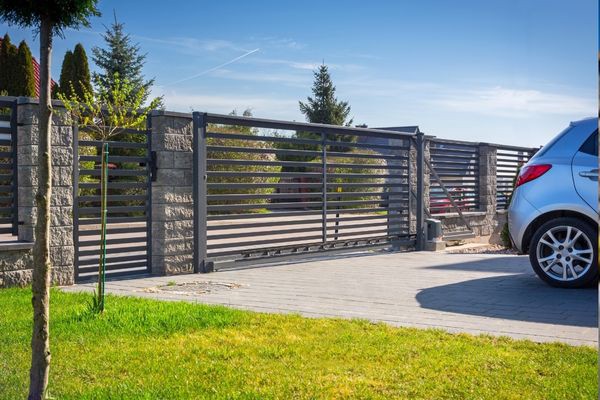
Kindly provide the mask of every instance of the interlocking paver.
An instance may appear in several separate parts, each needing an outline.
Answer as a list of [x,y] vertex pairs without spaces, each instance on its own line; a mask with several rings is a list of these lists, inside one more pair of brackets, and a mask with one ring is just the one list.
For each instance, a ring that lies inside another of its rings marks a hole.
[[[598,312],[597,289],[562,290],[547,286],[533,274],[526,256],[413,252],[409,253],[377,253],[366,255],[317,259],[300,263],[222,271],[206,275],[187,275],[114,281],[107,282],[107,292],[168,300],[179,300],[223,305],[262,312],[299,313],[309,317],[328,317],[359,318],[401,326],[444,329],[451,332],[502,335],[539,341],[559,341],[577,345],[598,346],[597,316]],[[145,290],[173,282],[177,284],[206,281],[241,284],[239,288],[202,294],[176,294],[163,291],[149,293]],[[93,290],[93,284],[63,288],[68,291]]]

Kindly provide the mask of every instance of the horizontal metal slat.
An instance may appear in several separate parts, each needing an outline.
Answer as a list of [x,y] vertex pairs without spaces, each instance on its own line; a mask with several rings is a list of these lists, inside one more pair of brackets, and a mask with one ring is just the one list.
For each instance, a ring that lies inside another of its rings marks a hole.
[[[139,254],[137,255],[123,256],[111,257],[107,257],[106,260],[107,264],[110,263],[114,264],[116,263],[120,263],[134,261],[139,261],[147,259],[145,254]],[[98,266],[99,262],[98,258],[91,258],[87,259],[78,259],[78,266],[88,266],[93,265]]]
[[[131,253],[136,252],[147,251],[147,246],[132,246],[126,247],[106,248],[106,254],[116,254]],[[98,256],[100,253],[100,249],[96,249],[94,250],[83,250],[79,251],[79,256],[81,257],[94,256]]]
[[[149,161],[146,157],[130,156],[126,156],[110,155],[110,153],[108,159],[109,163],[146,163]],[[100,163],[102,160],[102,156],[98,155],[99,156],[85,155],[79,155],[79,161],[82,162],[91,162],[89,161]]]
[[207,211],[231,211],[240,210],[263,209],[271,210],[274,209],[292,209],[300,207],[305,208],[321,207],[322,202],[290,202],[292,203],[252,204],[242,204],[220,205],[207,205]]
[[302,144],[321,146],[321,140],[304,139],[294,138],[280,137],[270,136],[252,135],[248,135],[232,133],[225,133],[211,132],[209,131],[205,133],[207,138],[227,139],[242,140],[252,141],[275,142],[279,143]]
[[[108,264],[104,267],[106,271],[111,271],[125,269],[134,268],[147,267],[147,259],[139,262],[122,263],[112,264]],[[84,273],[97,272],[99,267],[95,266],[86,267],[81,266],[78,268],[78,272],[83,274]]]
[[[134,189],[138,188],[140,189],[144,189],[148,188],[148,182],[135,182],[107,182],[107,189]],[[78,185],[80,189],[100,189],[100,182],[80,182]]]
[[265,177],[276,177],[285,178],[287,177],[294,178],[292,177],[320,179],[323,174],[321,173],[295,172],[255,172],[233,171],[207,171],[207,177],[232,177],[241,178],[248,177],[246,178]]
[[414,133],[399,132],[380,129],[372,129],[340,126],[334,125],[283,121],[237,116],[213,114],[205,114],[205,121],[209,123],[229,125],[238,125],[259,128],[266,128],[278,130],[300,131],[331,134],[342,134],[358,136],[379,137],[402,139],[406,140],[414,135]]
[[[142,212],[146,211],[146,206],[112,206],[108,207],[107,211],[109,214],[114,213]],[[100,207],[80,207],[79,210],[80,215],[85,215],[96,214],[100,213],[101,209]]]
[[237,238],[258,237],[269,237],[286,234],[303,233],[320,232],[322,228],[321,226],[314,226],[316,227],[311,227],[288,229],[276,230],[264,231],[266,230],[258,231],[245,231],[232,233],[216,234],[208,235],[207,239],[209,242],[213,240],[233,239]]
[[122,148],[127,149],[129,148],[134,149],[143,148],[147,148],[148,144],[147,143],[129,142],[121,142],[109,141],[105,142],[92,140],[79,140],[78,144],[80,148],[81,147],[102,147],[106,142],[109,146],[109,152],[111,148]]
[[257,213],[233,214],[219,214],[207,215],[207,220],[210,221],[238,220],[255,219],[267,218],[288,217],[302,217],[307,216],[322,215],[322,212],[317,210],[303,210],[301,211],[293,211],[281,212],[277,211],[270,213],[259,214]]
[[299,225],[305,225],[318,224],[322,224],[322,219],[312,219],[306,220],[295,220],[273,221],[264,222],[248,223],[237,224],[215,225],[208,225],[207,228],[208,231],[219,231],[237,229],[242,229],[261,228],[265,227],[267,228],[280,226]]
[[[126,170],[108,169],[107,173],[109,177],[110,176],[118,176],[125,177],[140,176],[144,176],[148,175],[149,171],[145,170]],[[100,169],[94,170],[83,169],[78,172],[80,176],[86,175],[91,176],[101,176],[102,172]]]
[[[208,250],[229,248],[245,247],[268,244],[287,243],[291,243],[318,239],[322,238],[322,235],[313,235],[309,236],[275,239],[273,238],[265,240],[252,241],[248,242],[243,242],[239,241],[234,243],[228,243],[208,244],[207,247]],[[239,251],[247,250],[251,250],[249,249],[242,249]]]
[[[147,223],[147,216],[142,216],[130,217],[132,216],[124,217],[117,217],[107,216],[107,224],[115,224],[132,223],[136,223],[140,222]],[[79,218],[78,223],[80,225],[92,225],[96,224],[97,225],[101,223],[100,218]]]
[[[144,234],[144,236],[139,236],[123,238],[118,238],[112,239],[110,238],[106,239],[106,245],[111,246],[109,245],[122,244],[132,244],[143,243],[147,242],[147,238]],[[102,242],[101,240],[91,240],[83,241],[79,240],[77,244],[81,247],[89,247],[100,246]]]
[[[145,129],[125,128],[110,126],[83,125],[76,126],[80,132],[97,132],[98,128],[102,129],[106,129],[115,130],[115,135],[125,134],[136,135],[143,135],[148,136],[152,131]],[[112,143],[111,141],[107,143]]]
[[[108,236],[116,234],[137,233],[147,232],[147,226],[135,227],[117,228],[107,228],[106,235]],[[78,235],[81,236],[91,236],[100,235],[102,231],[98,230],[79,230]]]
[[267,199],[296,199],[300,200],[313,199],[319,199],[323,197],[322,192],[304,192],[302,193],[281,193],[259,194],[231,194],[209,195],[206,196],[208,202],[215,201],[229,201],[244,200]]
[[[147,195],[115,195],[107,194],[107,202],[124,201],[143,201],[148,200],[149,196]],[[79,196],[77,199],[81,202],[88,202],[101,201],[101,195],[95,195],[93,196]]]

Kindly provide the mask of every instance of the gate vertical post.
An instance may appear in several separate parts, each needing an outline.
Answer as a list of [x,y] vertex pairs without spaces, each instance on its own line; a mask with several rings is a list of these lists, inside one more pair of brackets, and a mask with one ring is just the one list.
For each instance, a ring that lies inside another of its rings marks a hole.
[[418,130],[416,134],[417,166],[416,164],[417,182],[416,220],[416,250],[420,251],[424,249],[425,238],[424,237],[424,211],[425,189],[425,159],[424,161],[425,153],[425,141],[424,134]]
[[17,100],[14,100],[11,110],[11,119],[10,124],[11,132],[12,168],[12,184],[13,188],[12,203],[12,234],[16,236],[18,235],[18,195],[17,193],[19,185],[18,180],[18,171],[17,164],[18,166],[17,135]]
[[79,173],[79,128],[78,124],[73,124],[72,128],[73,134],[73,176],[73,232],[74,254],[74,267],[75,281],[78,281],[79,271],[79,199],[78,201],[79,193],[79,180],[80,182]]
[[325,243],[327,242],[327,180],[327,165],[326,142],[327,135],[323,132],[321,133],[322,151],[322,242]]
[[194,244],[193,262],[194,266],[194,272],[199,272],[203,273],[212,272],[212,264],[207,262],[207,185],[206,158],[206,113],[194,112],[193,115],[193,204],[194,216],[193,220]]
[[149,161],[146,165],[147,182],[146,219],[146,230],[147,252],[146,256],[147,264],[147,272],[152,274],[152,267],[153,259],[152,255],[153,245],[153,230],[152,203],[153,205],[152,196],[152,183],[156,176],[157,161],[155,156],[155,152],[153,152],[152,137],[152,114],[150,111],[146,117],[147,151],[146,156]]

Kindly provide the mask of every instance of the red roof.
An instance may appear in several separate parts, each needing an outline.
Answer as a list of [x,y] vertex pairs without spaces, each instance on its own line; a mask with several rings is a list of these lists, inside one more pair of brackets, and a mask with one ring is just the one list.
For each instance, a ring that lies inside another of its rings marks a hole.
[[[40,66],[38,62],[35,57],[32,56],[32,61],[34,74],[35,86],[35,93],[36,97],[39,97],[40,89]],[[51,80],[51,89],[57,84],[52,78]],[[2,38],[0,38],[0,47],[2,43]]]

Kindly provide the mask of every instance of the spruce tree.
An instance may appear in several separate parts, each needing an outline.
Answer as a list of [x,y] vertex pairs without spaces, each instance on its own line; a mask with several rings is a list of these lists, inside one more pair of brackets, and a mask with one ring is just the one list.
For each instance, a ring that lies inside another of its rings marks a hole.
[[142,89],[144,89],[144,101],[146,101],[155,79],[146,80],[142,73],[142,69],[145,63],[146,55],[140,53],[140,49],[139,44],[132,43],[130,35],[124,33],[124,24],[118,22],[115,15],[115,21],[103,36],[106,43],[106,48],[94,47],[92,50],[94,63],[98,66],[101,72],[94,72],[92,77],[95,85],[102,87],[108,90],[115,85],[115,76],[118,76],[121,81],[127,81],[135,87],[134,95]]
[[84,93],[92,93],[91,79],[88,60],[83,44],[79,43],[75,46],[72,56],[73,79],[72,79],[75,92],[79,99],[84,99]]
[[9,96],[15,96],[18,89],[15,80],[17,76],[16,72],[17,68],[17,60],[18,50],[11,42],[9,34],[5,34],[0,47],[0,90],[7,92]]
[[18,56],[16,66],[16,91],[15,95],[19,96],[34,97],[36,96],[36,86],[31,52],[25,41],[23,41],[19,44],[18,51]]
[[[336,89],[331,79],[327,66],[323,64],[314,73],[314,81],[312,89],[314,98],[309,96],[306,103],[299,101],[300,111],[305,115],[307,122],[346,126],[350,126],[353,119],[348,119],[351,109],[347,101],[339,101],[335,96]],[[352,135],[332,134],[328,136],[328,140],[347,143],[355,141],[356,137]],[[330,150],[337,151],[348,151],[351,149],[347,146],[336,146]]]
[[73,82],[74,73],[73,72],[73,52],[69,49],[65,54],[62,64],[57,93],[60,93],[69,98],[73,96],[71,83]]
[[66,52],[63,60],[59,82],[59,86],[52,95],[57,96],[59,93],[68,98],[75,96],[81,100],[84,98],[84,93],[92,93],[91,78],[87,56],[84,47],[80,43],[75,46],[73,51],[70,50]]

